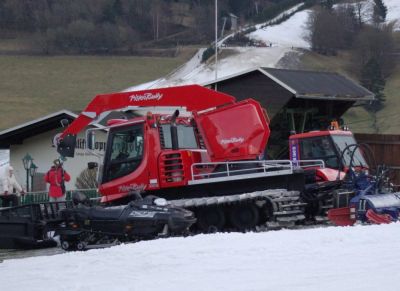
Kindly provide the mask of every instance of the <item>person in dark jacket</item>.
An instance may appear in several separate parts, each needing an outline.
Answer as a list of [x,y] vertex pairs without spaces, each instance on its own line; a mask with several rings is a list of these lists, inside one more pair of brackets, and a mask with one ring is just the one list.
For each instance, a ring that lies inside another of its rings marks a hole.
[[49,171],[45,174],[45,181],[50,184],[49,191],[49,201],[54,202],[65,201],[65,192],[66,194],[65,186],[65,182],[70,181],[70,175],[63,169],[61,161],[58,159],[54,160],[54,164]]

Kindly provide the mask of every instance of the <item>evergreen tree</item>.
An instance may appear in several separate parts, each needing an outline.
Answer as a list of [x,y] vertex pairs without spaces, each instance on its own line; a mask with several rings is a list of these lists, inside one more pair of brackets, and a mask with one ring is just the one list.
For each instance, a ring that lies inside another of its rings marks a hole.
[[374,0],[375,5],[374,6],[373,18],[375,23],[380,23],[385,22],[387,13],[387,8],[383,2],[382,0]]
[[322,1],[321,5],[325,8],[329,10],[332,10],[334,2],[336,1],[332,0],[325,0],[323,1]]
[[369,90],[375,94],[375,101],[368,106],[367,105],[367,109],[376,112],[383,108],[385,100],[384,90],[385,84],[385,80],[383,77],[380,66],[378,62],[375,58],[371,58],[365,65],[362,70],[361,75],[361,84]]

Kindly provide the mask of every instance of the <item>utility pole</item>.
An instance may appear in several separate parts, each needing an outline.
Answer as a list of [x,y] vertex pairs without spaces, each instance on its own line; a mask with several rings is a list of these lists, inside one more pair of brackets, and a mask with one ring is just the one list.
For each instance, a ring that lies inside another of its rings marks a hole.
[[217,82],[218,72],[217,74],[218,68],[218,43],[217,45],[218,37],[218,0],[215,0],[215,89],[217,92]]

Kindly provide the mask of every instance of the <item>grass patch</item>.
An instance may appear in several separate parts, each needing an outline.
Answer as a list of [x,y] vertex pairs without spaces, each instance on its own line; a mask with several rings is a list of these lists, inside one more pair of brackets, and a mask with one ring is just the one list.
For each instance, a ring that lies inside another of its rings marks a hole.
[[337,56],[326,56],[311,52],[306,51],[301,58],[301,69],[309,70],[324,71],[336,72],[345,76],[351,79],[356,80],[356,75],[353,71],[352,73],[350,64],[351,60],[351,56],[349,52],[345,51],[340,51]]
[[16,33],[12,31],[8,31],[0,30],[0,52],[4,53],[17,54],[23,52],[30,52],[34,53],[38,51],[38,49],[35,50],[33,47],[34,45],[33,35],[28,33]]
[[80,112],[95,95],[119,91],[135,85],[153,80],[165,75],[186,61],[187,55],[174,58],[126,57],[102,56],[58,56],[52,57],[30,56],[0,56],[0,130],[19,124],[62,109],[66,109]]

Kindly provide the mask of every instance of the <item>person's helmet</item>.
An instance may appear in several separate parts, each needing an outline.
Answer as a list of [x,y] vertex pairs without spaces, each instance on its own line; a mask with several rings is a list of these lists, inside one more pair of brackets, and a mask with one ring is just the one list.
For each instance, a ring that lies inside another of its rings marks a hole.
[[14,171],[14,168],[11,166],[9,166],[8,169],[8,171]]

